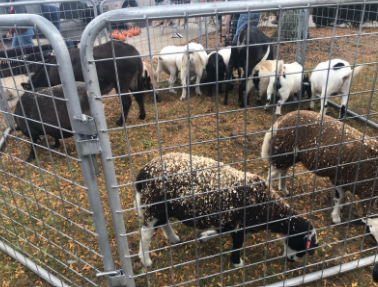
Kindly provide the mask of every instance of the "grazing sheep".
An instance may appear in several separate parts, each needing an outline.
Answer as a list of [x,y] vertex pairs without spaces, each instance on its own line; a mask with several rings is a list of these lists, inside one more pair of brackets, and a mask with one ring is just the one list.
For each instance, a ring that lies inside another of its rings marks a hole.
[[[297,101],[297,96],[303,86],[304,88],[309,87],[309,85],[305,86],[302,85],[306,80],[308,84],[308,78],[303,78],[303,66],[296,62],[289,64],[284,64],[282,60],[278,62],[277,77],[270,77],[270,79],[267,91],[267,100],[265,108],[266,110],[269,105],[275,89],[277,92],[277,99],[278,99],[275,113],[277,117],[281,115],[281,106],[286,102],[290,95],[294,95],[294,101]],[[273,73],[276,74],[276,72]]]
[[[144,91],[142,76],[143,74],[143,64],[138,52],[135,47],[126,43],[119,41],[112,41],[93,47],[93,54],[94,60],[105,59],[110,60],[95,62],[99,84],[102,95],[107,94],[114,88],[117,93],[139,92]],[[75,80],[80,82],[84,81],[82,70],[80,55],[80,49],[76,48],[71,48],[69,52],[74,74]],[[61,81],[57,65],[57,60],[54,55],[48,63],[53,65],[46,66],[51,86],[61,85]],[[34,88],[45,87],[49,87],[49,83],[45,71],[45,66],[41,65],[40,67],[31,78],[32,83]],[[126,121],[132,102],[131,95],[121,95],[123,111],[123,115]],[[139,118],[143,120],[146,116],[144,106],[144,93],[137,93],[134,96],[139,106],[140,113]],[[30,82],[21,84],[25,90],[32,90]],[[115,123],[119,126],[123,126],[123,118],[121,114],[119,120]],[[116,71],[113,57],[122,57],[122,59],[117,59]],[[118,91],[118,85],[119,83],[120,91]]]
[[[143,63],[143,83],[144,87],[148,90],[152,90],[153,86],[152,85],[152,78],[154,82],[155,89],[158,89],[157,79],[157,75],[156,71],[155,71],[152,66],[153,72],[153,77],[151,77],[151,68],[150,61],[142,61]],[[159,102],[160,102],[160,100],[158,96],[159,91],[157,90],[155,91],[156,97],[156,101]]]
[[[250,27],[249,32],[249,43],[247,43],[248,37],[247,31],[248,25],[245,25],[235,38],[232,44],[230,60],[227,69],[227,80],[231,80],[231,75],[234,70],[235,69],[240,67],[244,69],[243,78],[239,87],[239,106],[244,107],[243,93],[246,88],[246,81],[254,68],[259,62],[266,60],[273,60],[273,48],[271,44],[271,39],[267,36],[258,28],[254,28]],[[229,82],[227,82],[225,96],[223,104],[228,105],[228,98]],[[248,50],[248,71],[245,71],[247,60],[247,47],[239,47],[239,46],[248,44]],[[247,97],[247,106],[249,103],[248,94]]]
[[157,59],[158,62],[157,67],[157,82],[159,86],[159,81],[161,72],[163,71],[170,76],[168,81],[169,83],[169,92],[173,94],[178,93],[172,88],[174,83],[176,80],[177,76],[181,69],[182,56],[184,51],[186,50],[186,46],[168,46],[163,48],[160,52],[161,55],[153,56],[153,59]]
[[[16,124],[16,130],[20,130],[25,136],[30,138],[33,143],[37,143],[40,135],[49,135],[56,139],[53,148],[58,148],[60,145],[59,139],[61,138],[61,133],[59,128],[58,121],[51,96],[50,88],[35,88],[36,95],[31,92],[25,92],[17,103],[14,114],[14,120]],[[69,115],[67,110],[66,101],[55,99],[56,108],[59,118],[60,128],[68,130],[72,130]],[[85,83],[81,82],[76,82],[80,102],[83,114],[90,115],[90,111]],[[62,85],[58,85],[51,88],[54,97],[64,99],[64,95]],[[26,160],[29,162],[35,158],[35,154],[32,145],[28,159]],[[63,138],[68,138],[73,136],[73,133],[62,130]],[[27,121],[30,130],[30,134],[24,118],[31,119]],[[38,108],[42,117],[43,127],[39,115]],[[25,112],[25,115],[22,110],[21,101]],[[49,96],[43,96],[39,94],[44,94]],[[37,99],[38,105],[35,103]]]
[[[339,118],[343,118],[345,116],[347,100],[348,102],[350,84],[352,79],[352,74],[353,72],[353,77],[359,74],[359,73],[363,68],[363,66],[355,67],[354,71],[348,66],[350,66],[348,62],[340,59],[332,59],[332,60],[320,63],[314,70],[310,78],[312,99],[315,99],[317,93],[321,93],[321,106],[320,113],[326,114],[328,105],[328,98],[333,94],[342,94]],[[309,109],[314,111],[314,101],[311,101]],[[328,81],[326,80],[328,75]]]
[[[249,173],[245,173],[219,163],[220,167],[218,171],[218,162],[209,158],[180,153],[168,153],[161,158],[156,158],[142,168],[137,177],[137,184],[136,205],[139,215],[143,217],[144,222],[141,232],[141,238],[139,256],[145,266],[151,266],[152,262],[148,253],[149,245],[155,229],[161,227],[167,239],[173,243],[178,243],[180,240],[167,222],[167,217],[174,217],[189,226],[193,226],[195,220],[187,220],[195,217],[196,228],[203,229],[222,226],[220,230],[211,230],[203,232],[199,239],[204,242],[217,233],[236,230],[230,234],[233,239],[233,250],[230,261],[237,267],[243,266],[243,262],[240,257],[240,249],[244,241],[244,228],[246,233],[253,233],[267,229],[267,224],[270,231],[286,237],[282,239],[285,243],[284,255],[288,261],[294,261],[308,252],[314,254],[313,248],[318,246],[316,232],[309,220],[299,215],[293,210],[272,190],[268,190],[267,186],[259,176]],[[162,162],[164,166],[164,186],[162,179]],[[248,206],[244,209],[244,197]],[[220,176],[220,186],[218,186],[218,176]],[[220,221],[219,212],[223,212]],[[192,207],[195,206],[195,215]],[[290,220],[288,214],[292,214]],[[244,221],[244,211],[246,216]]]
[[[225,77],[231,53],[231,47],[227,47],[226,49],[222,49],[217,52],[215,51],[208,54],[208,59],[206,67],[206,71],[207,77],[206,82],[216,82],[217,53],[218,55],[218,81],[223,81]],[[207,96],[211,96],[212,94],[213,85],[209,85]],[[219,84],[219,93],[222,93],[222,86],[223,85]],[[234,82],[231,82],[230,89],[234,89]],[[240,79],[241,69],[239,67],[238,71]],[[233,80],[234,78],[233,73],[231,76]]]
[[[196,81],[195,82],[196,85],[195,90],[197,95],[200,96],[202,95],[199,84],[200,84],[202,78],[206,76],[207,54],[201,44],[193,43],[189,43],[186,47],[185,51],[189,51],[189,56],[185,53],[183,54],[181,64],[181,82],[183,87],[182,90],[182,95],[180,98],[180,102],[186,99],[187,85],[187,78],[189,72],[189,78],[195,76]],[[187,70],[189,65],[189,71]],[[187,63],[189,59],[189,64]]]
[[[351,190],[355,187],[355,194],[362,198],[370,198],[372,192],[374,180],[377,174],[378,160],[378,141],[372,139],[361,142],[363,134],[346,124],[343,132],[343,123],[336,120],[324,114],[320,140],[319,142],[321,114],[309,111],[300,111],[298,116],[298,110],[287,114],[277,120],[273,127],[273,139],[271,130],[266,133],[262,147],[261,157],[268,161],[271,157],[270,175],[272,179],[279,177],[279,189],[284,195],[288,194],[285,177],[289,168],[293,165],[295,155],[295,163],[301,162],[304,167],[319,176],[328,177],[334,184],[336,176],[335,197],[335,205],[331,215],[334,223],[340,223],[340,205],[346,190]],[[361,160],[358,168],[358,162],[361,147],[362,147]],[[342,132],[343,136],[340,155],[338,160]],[[374,192],[378,191],[378,186],[376,184]],[[356,179],[356,170],[360,171]],[[317,154],[319,144],[319,154]]]

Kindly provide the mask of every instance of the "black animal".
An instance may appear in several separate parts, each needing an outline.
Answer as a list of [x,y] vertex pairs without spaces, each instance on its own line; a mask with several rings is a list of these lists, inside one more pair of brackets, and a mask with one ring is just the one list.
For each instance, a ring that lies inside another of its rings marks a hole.
[[[212,82],[216,82],[216,69],[217,55],[216,57],[217,52],[212,52],[208,57],[208,62],[206,66],[206,72],[207,76],[206,81],[207,83]],[[219,52],[218,54],[218,81],[222,81],[224,80],[227,69],[228,60],[227,62]],[[216,84],[212,85],[209,85],[207,96],[212,96],[212,91]],[[230,89],[234,89],[234,82],[230,82]],[[219,85],[219,93],[222,93],[222,86],[220,82]],[[235,79],[233,75],[231,73],[232,79]],[[239,77],[240,79],[240,75],[239,73]]]
[[[36,94],[29,92],[25,92],[17,103],[14,114],[14,120],[16,124],[16,130],[20,130],[26,136],[30,138],[33,143],[37,143],[40,135],[49,135],[56,139],[53,148],[58,148],[60,145],[59,139],[63,136],[63,138],[68,138],[73,136],[73,133],[62,130],[62,136],[59,128],[57,114],[59,117],[60,128],[67,130],[72,130],[69,115],[67,109],[66,102],[58,99],[55,100],[57,115],[54,108],[53,100],[51,97],[50,88],[36,88],[35,90]],[[90,111],[85,83],[81,82],[76,82],[80,102],[83,114],[90,115]],[[51,88],[54,98],[65,98],[64,97],[62,85],[58,85]],[[29,162],[35,158],[35,154],[32,145],[27,161]],[[30,131],[30,135],[25,119],[26,117]],[[38,94],[44,94],[49,96],[43,96]],[[22,105],[25,112],[25,115],[22,110]],[[42,117],[42,121],[41,122],[40,113]],[[38,105],[37,107],[36,100],[37,100]]]
[[[93,55],[95,60],[104,59],[109,59],[111,60],[96,62],[96,66],[99,83],[102,95],[109,93],[114,87],[117,93],[125,93],[143,91],[145,90],[142,79],[143,71],[143,66],[142,61],[139,57],[127,58],[116,60],[120,91],[118,90],[116,72],[115,72],[111,42],[106,43],[93,48]],[[138,51],[131,45],[117,41],[113,41],[115,57],[120,57],[139,56]],[[80,50],[76,48],[69,50],[71,60],[76,81],[84,81],[80,58]],[[43,66],[30,78],[34,88],[45,87],[49,87],[48,81]],[[51,86],[55,86],[61,84],[57,66],[47,66],[48,75],[50,80]],[[132,102],[130,95],[122,95],[122,100],[123,112],[126,121]],[[140,112],[139,119],[145,119],[144,98],[144,93],[139,93],[134,95],[136,100],[139,105]],[[22,83],[24,90],[32,90],[31,83]],[[116,124],[122,127],[123,121],[122,114]],[[57,63],[56,57],[52,57],[49,63],[53,65]]]
[[[248,34],[247,31],[248,25],[245,25],[237,35],[232,44],[230,60],[227,69],[227,80],[231,79],[232,72],[239,67],[244,69],[243,77],[239,85],[239,106],[244,108],[245,104],[243,98],[243,91],[245,91],[246,80],[256,65],[263,60],[273,60],[273,48],[271,44],[271,39],[267,36],[258,28],[250,27],[249,34],[249,43],[247,42],[248,38]],[[225,96],[223,104],[228,105],[228,98],[229,82],[227,82]],[[248,56],[248,71],[245,71],[247,60],[247,47],[238,47],[248,44],[249,55]],[[248,94],[247,96],[247,106],[249,103]]]

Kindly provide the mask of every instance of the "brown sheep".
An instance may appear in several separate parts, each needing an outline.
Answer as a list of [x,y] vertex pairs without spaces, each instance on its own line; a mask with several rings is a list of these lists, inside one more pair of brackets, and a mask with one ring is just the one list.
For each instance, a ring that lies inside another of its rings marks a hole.
[[[363,140],[363,134],[355,129],[347,125],[343,128],[343,123],[331,117],[324,115],[320,139],[319,143],[321,114],[309,111],[300,111],[298,120],[298,112],[296,111],[279,118],[273,126],[273,140],[271,130],[266,133],[263,144],[261,156],[266,160],[272,159],[269,173],[272,179],[279,177],[279,189],[284,195],[288,194],[285,177],[289,168],[293,165],[295,156],[295,163],[301,162],[305,168],[316,173],[316,175],[329,178],[335,185],[335,205],[331,215],[334,223],[340,223],[340,205],[345,195],[345,190],[355,191],[362,199],[371,197],[374,180],[376,176],[378,163],[378,142],[374,139]],[[340,153],[339,152],[342,134],[343,138]],[[361,161],[358,165],[361,147]],[[378,185],[376,185],[374,192],[378,191]],[[319,148],[318,161],[317,156],[318,144]]]

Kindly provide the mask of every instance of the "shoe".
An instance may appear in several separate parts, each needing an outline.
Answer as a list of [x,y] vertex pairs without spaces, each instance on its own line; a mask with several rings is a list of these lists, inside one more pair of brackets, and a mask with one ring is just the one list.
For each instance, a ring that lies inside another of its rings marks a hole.
[[176,32],[175,34],[180,38],[184,38],[183,37],[180,33]]
[[172,38],[178,38],[180,37],[176,34],[178,33],[173,33],[171,37]]

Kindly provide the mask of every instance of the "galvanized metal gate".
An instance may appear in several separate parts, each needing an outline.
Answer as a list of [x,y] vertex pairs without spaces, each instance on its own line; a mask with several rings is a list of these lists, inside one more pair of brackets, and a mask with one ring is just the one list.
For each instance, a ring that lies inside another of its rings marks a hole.
[[[278,25],[278,38],[273,41],[275,58],[280,58],[280,44],[293,45],[296,49],[289,58],[305,66],[308,51],[314,48],[308,44],[326,45],[320,41],[332,40],[328,57],[332,57],[334,40],[343,36],[335,36],[338,15],[333,20],[333,35],[308,38],[307,33],[310,9],[318,7],[336,7],[337,11],[356,3],[352,1],[296,1],[243,1],[178,5],[167,9],[163,6],[131,8],[107,12],[97,17],[85,28],[80,43],[80,58],[87,91],[91,115],[83,115],[69,54],[61,35],[47,19],[34,15],[0,16],[0,29],[15,27],[30,27],[47,38],[57,60],[57,65],[47,61],[35,62],[26,60],[24,48],[20,50],[24,59],[12,59],[24,64],[29,79],[32,73],[27,69],[30,64],[42,66],[47,77],[49,67],[57,66],[76,144],[63,140],[63,152],[52,149],[46,138],[46,146],[18,137],[12,117],[14,113],[6,100],[5,89],[11,87],[0,85],[1,96],[0,107],[3,119],[1,127],[2,141],[7,150],[1,152],[0,249],[19,261],[55,286],[139,286],[184,285],[211,286],[216,285],[298,286],[378,262],[376,246],[364,246],[366,231],[356,236],[349,235],[350,224],[364,217],[352,219],[350,210],[346,223],[348,229],[341,239],[331,241],[328,235],[343,223],[333,226],[325,218],[315,229],[323,234],[315,252],[323,252],[311,264],[307,255],[291,268],[286,258],[267,248],[282,249],[282,245],[266,227],[266,233],[240,248],[245,265],[233,267],[228,265],[230,245],[225,232],[208,245],[199,241],[200,234],[197,229],[185,229],[181,221],[167,222],[167,230],[179,229],[182,242],[169,242],[164,247],[158,239],[151,244],[151,251],[138,251],[140,236],[146,229],[140,221],[140,215],[134,204],[138,171],[154,157],[159,159],[170,150],[211,157],[219,161],[226,157],[226,163],[215,167],[231,166],[243,171],[246,177],[248,172],[256,173],[267,166],[261,163],[261,156],[254,157],[254,141],[274,125],[274,109],[262,130],[252,128],[260,121],[252,122],[251,115],[260,112],[264,106],[225,109],[220,103],[219,84],[228,82],[216,75],[216,99],[202,110],[201,102],[194,97],[189,87],[202,87],[208,84],[178,85],[174,89],[186,89],[188,96],[182,103],[184,109],[174,105],[178,112],[163,106],[166,99],[171,107],[177,99],[171,99],[166,92],[173,87],[158,88],[152,80],[151,97],[146,100],[148,104],[146,122],[138,122],[136,113],[132,109],[126,123],[118,127],[113,124],[114,112],[125,112],[121,101],[127,96],[143,93],[139,91],[101,95],[97,63],[109,61],[113,64],[118,89],[124,80],[117,70],[117,61],[124,59],[143,58],[153,65],[155,56],[160,56],[152,39],[156,37],[149,25],[150,20],[185,19],[184,42],[174,42],[174,46],[190,42],[188,27],[189,18],[198,23],[198,42],[202,43],[208,53],[221,50],[217,28],[212,32],[216,45],[209,44],[208,17],[215,16],[215,27],[219,27],[220,16],[237,13],[247,14],[250,20],[253,12],[274,11],[281,15],[288,10],[297,10],[299,15],[298,39],[290,42],[280,38],[281,24]],[[146,22],[147,46],[140,45],[139,55],[118,57],[115,52],[116,40],[101,34],[104,29],[111,33],[113,23]],[[310,206],[298,215],[305,217],[326,217],[333,207],[319,202],[318,194],[329,192],[333,187],[316,187],[314,178],[312,186],[307,186],[305,192],[294,194],[295,178],[308,176],[311,171],[293,171],[287,176],[291,183],[290,205],[297,207],[306,203]],[[377,125],[369,119],[378,113],[371,110],[377,73],[377,62],[369,59],[364,62],[372,75],[359,91],[348,89],[352,96],[366,93],[370,98],[367,112],[361,115],[353,114],[347,119],[358,119],[365,122],[364,135],[359,141],[364,142],[367,125]],[[357,34],[350,30],[345,37],[356,37],[352,68],[356,67],[357,53],[361,37],[377,32],[361,33],[366,5],[377,1],[362,1],[364,6]],[[94,60],[93,47],[103,42],[111,42],[112,57]],[[38,154],[35,162],[27,162],[23,151],[30,143],[34,151],[42,149],[45,154]],[[159,261],[155,267],[142,268],[138,257],[154,252],[153,261]],[[55,97],[49,82],[50,95],[42,95],[32,87],[33,95],[52,99],[54,103],[63,99]],[[227,141],[239,141],[241,154],[233,153]],[[222,128],[226,121],[235,121],[236,134],[231,127]],[[309,102],[301,96],[293,102],[296,106]],[[339,249],[327,259],[329,245]],[[359,245],[359,250],[347,249],[349,242]],[[7,62],[11,74],[10,60],[4,49],[5,57],[0,60]],[[254,254],[251,250],[261,253],[254,263],[250,261]],[[354,190],[351,202],[344,207],[363,201],[354,199]],[[96,155],[102,160],[96,176],[97,163]],[[214,145],[201,151],[196,149],[202,145]],[[24,90],[13,88],[18,98]],[[156,93],[163,96],[161,104],[157,102]],[[255,277],[249,275],[256,270],[262,271]],[[248,57],[254,56],[247,53],[247,63],[243,69],[248,70]],[[187,269],[194,269],[189,275],[182,271]],[[67,130],[57,125],[62,135]],[[40,110],[38,119],[33,119],[42,123]],[[176,133],[188,139],[178,139]],[[210,266],[217,260],[216,269]],[[121,270],[115,267],[115,262],[119,263]],[[278,105],[273,102],[270,106],[274,108]],[[249,140],[253,148],[246,146]],[[144,135],[134,136],[137,131]],[[39,51],[41,45],[37,37]],[[191,167],[190,172],[198,171]],[[352,241],[361,239],[361,243]],[[370,202],[377,198],[372,196]],[[241,43],[240,48],[247,46]]]

